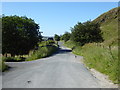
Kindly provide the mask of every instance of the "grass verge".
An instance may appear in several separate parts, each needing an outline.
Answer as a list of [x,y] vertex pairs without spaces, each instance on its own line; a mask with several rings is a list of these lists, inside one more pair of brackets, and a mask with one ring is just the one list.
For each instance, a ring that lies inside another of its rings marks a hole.
[[3,56],[0,62],[0,69],[1,71],[5,71],[8,67],[7,64],[6,66],[4,62],[17,62],[26,61],[30,61],[42,58],[47,57],[51,55],[57,51],[58,49],[58,48],[54,41],[50,40],[48,41],[43,41],[39,43],[39,48],[34,50],[30,51],[29,55],[24,55],[21,57],[22,56],[9,57],[5,57]]
[[8,67],[9,66],[5,65],[4,61],[1,60],[0,63],[0,71],[2,71],[2,72],[6,70]]
[[[115,47],[110,49],[109,47],[105,47],[104,45],[104,47],[100,45],[94,44],[96,43],[90,43],[92,44],[87,44],[82,47],[81,46],[77,46],[73,49],[73,53],[79,55],[83,56],[84,58],[84,62],[89,68],[93,68],[100,72],[105,74],[109,76],[109,79],[113,81],[113,83],[117,84],[120,83],[119,81],[118,83],[118,77],[120,74],[118,66],[118,48]],[[65,46],[73,47],[74,46],[72,42],[68,41],[70,42],[65,43]],[[72,43],[71,45],[69,44]]]
[[26,58],[22,57],[17,57],[19,56],[15,57],[4,57],[3,55],[2,59],[3,61],[8,62],[18,62],[25,61]]
[[56,46],[52,45],[50,45],[46,46],[39,47],[39,49],[34,52],[33,53],[33,54],[29,56],[26,60],[26,61],[30,61],[42,58],[47,57],[51,55],[56,52],[58,48]]

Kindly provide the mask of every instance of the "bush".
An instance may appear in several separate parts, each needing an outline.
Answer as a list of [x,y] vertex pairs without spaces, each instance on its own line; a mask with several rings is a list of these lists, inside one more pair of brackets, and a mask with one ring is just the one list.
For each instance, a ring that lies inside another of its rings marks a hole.
[[61,37],[61,40],[64,40],[65,42],[69,40],[71,35],[69,32],[65,32]]
[[38,33],[40,33],[39,30],[39,25],[35,23],[35,21],[30,18],[25,17],[21,17],[14,15],[16,16],[3,16],[2,19],[2,54],[4,55],[5,53],[9,53],[13,56],[17,55],[21,55],[28,54],[30,50],[34,48],[36,46],[37,46],[38,41],[41,39],[41,35]]
[[43,41],[39,43],[39,46],[44,46],[51,45],[55,44],[55,41],[51,40],[47,40],[49,41]]
[[56,34],[55,33],[54,38],[56,41],[60,41],[60,36]]
[[45,41],[46,43],[46,45],[51,45],[55,44],[55,41],[51,40]]
[[77,22],[79,23],[75,25],[74,28],[71,28],[72,33],[71,34],[71,40],[75,42],[80,43],[78,44],[82,46],[87,43],[98,42],[102,42],[103,40],[101,31],[98,24],[93,23],[89,21],[88,21],[84,23]]
[[26,61],[30,61],[42,58],[47,57],[51,55],[55,52],[57,51],[57,47],[55,46],[42,46],[44,47],[39,47],[39,49],[35,51],[32,55],[27,58]]

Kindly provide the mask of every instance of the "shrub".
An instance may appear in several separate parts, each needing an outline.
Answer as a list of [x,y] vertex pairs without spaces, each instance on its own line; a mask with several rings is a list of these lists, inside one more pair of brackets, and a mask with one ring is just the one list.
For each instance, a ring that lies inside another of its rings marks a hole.
[[60,41],[60,36],[56,34],[55,33],[54,38],[56,41]]
[[21,55],[28,54],[30,50],[34,48],[36,46],[37,46],[38,41],[41,39],[41,35],[38,33],[40,33],[38,29],[39,29],[39,25],[35,23],[35,21],[30,18],[25,17],[21,17],[14,15],[16,16],[3,16],[2,19],[2,27],[3,25],[2,30],[2,54],[4,55],[5,53],[9,53],[13,56],[17,55]]
[[39,49],[35,51],[32,55],[27,58],[26,61],[29,61],[38,59],[50,56],[51,55],[56,51],[57,51],[57,47],[56,46],[52,46],[48,45],[48,46],[39,47]]
[[51,40],[47,40],[49,41],[43,41],[39,43],[39,46],[44,46],[51,45],[55,44],[55,41]]
[[74,28],[71,28],[72,33],[71,34],[71,40],[75,42],[77,42],[82,46],[87,43],[98,42],[102,42],[103,40],[101,31],[99,27],[99,24],[96,24],[89,21],[88,21],[84,23],[77,22],[79,23],[75,25]]
[[69,40],[71,35],[69,32],[65,32],[61,37],[61,40],[64,40],[65,42]]

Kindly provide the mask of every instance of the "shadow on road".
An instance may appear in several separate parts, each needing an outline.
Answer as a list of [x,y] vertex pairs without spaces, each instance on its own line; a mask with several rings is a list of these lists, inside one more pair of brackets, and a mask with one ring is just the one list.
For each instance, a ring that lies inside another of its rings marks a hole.
[[60,48],[59,53],[65,53],[72,52],[72,50],[65,49],[61,49]]
[[72,52],[72,50],[65,49],[59,48],[59,50],[53,55],[58,54],[62,54]]
[[[60,48],[60,46],[55,53],[49,56],[45,57],[45,58],[49,57],[48,58],[55,55],[59,54],[63,54],[72,52],[72,50]],[[18,69],[17,64],[13,65],[15,64],[10,64],[11,62],[5,64],[9,66],[8,67],[6,71],[8,72],[9,71],[16,70],[17,67]],[[18,63],[20,62],[15,62]],[[13,61],[12,60],[12,62],[13,62]],[[24,61],[23,60],[23,62],[24,62]],[[4,73],[3,74],[4,76]]]

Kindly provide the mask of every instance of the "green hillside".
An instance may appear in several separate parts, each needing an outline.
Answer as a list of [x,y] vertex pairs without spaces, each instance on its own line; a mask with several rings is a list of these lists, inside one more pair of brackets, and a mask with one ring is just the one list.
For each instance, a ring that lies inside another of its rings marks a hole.
[[118,15],[119,17],[118,13],[120,13],[120,7],[118,8],[111,9],[110,11],[109,11],[99,16],[99,17],[92,21],[93,22],[100,24],[100,27],[103,34],[102,33],[104,40],[104,42],[100,43],[90,43],[86,44],[83,46],[78,45],[74,43],[75,42],[68,40],[70,41],[65,42],[65,44],[64,45],[71,48],[74,47],[76,48],[71,51],[75,54],[79,55],[84,57],[84,61],[85,65],[86,65],[90,68],[93,68],[102,73],[108,76],[110,80],[111,80],[116,84],[120,84],[120,79],[119,74],[120,76],[120,71],[118,64],[119,62],[120,64],[118,57]]
[[118,41],[118,13],[120,13],[120,7],[116,7],[118,8],[111,9],[110,11],[106,12],[105,13],[101,15],[97,18],[94,20],[93,21],[93,22],[101,24],[100,25],[100,27],[103,33],[104,41],[105,39],[104,44],[109,45],[117,45]]

